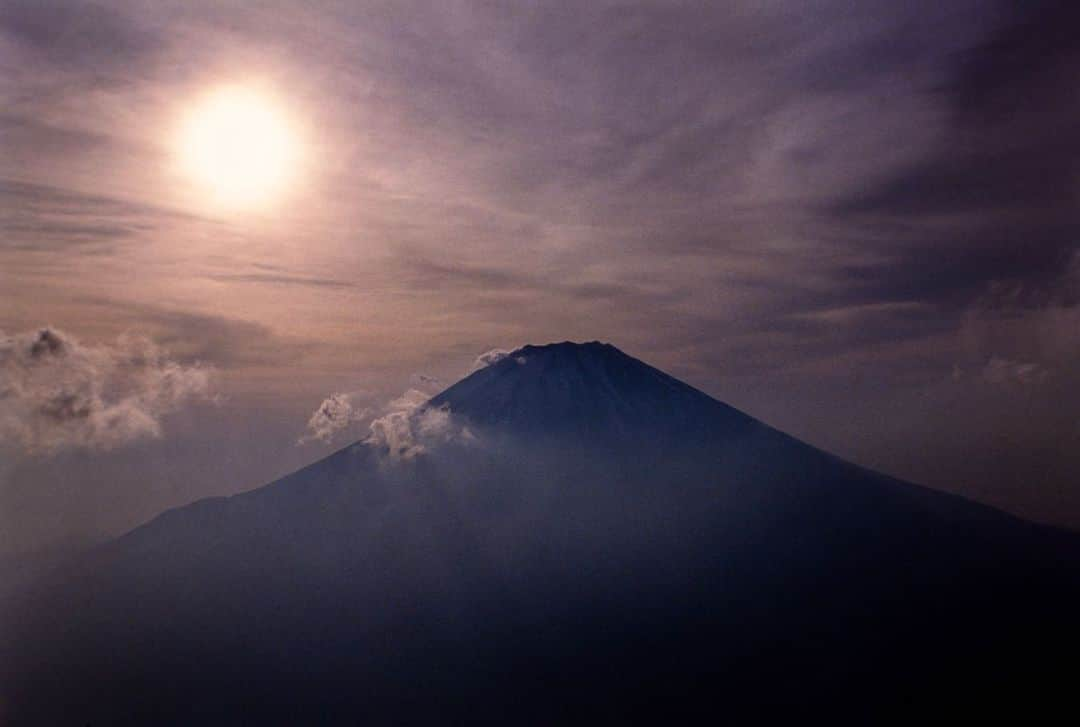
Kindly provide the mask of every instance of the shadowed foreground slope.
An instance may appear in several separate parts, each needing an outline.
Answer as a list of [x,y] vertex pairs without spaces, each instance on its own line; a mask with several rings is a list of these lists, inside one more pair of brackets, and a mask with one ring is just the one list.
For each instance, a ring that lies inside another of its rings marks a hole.
[[865,722],[920,704],[990,712],[1003,702],[1051,704],[1075,676],[1054,661],[1075,642],[1077,548],[1074,536],[1024,522],[983,506],[868,472],[794,440],[605,344],[526,346],[444,391],[429,403],[430,411],[448,411],[459,435],[419,442],[426,451],[410,458],[359,443],[261,489],[173,510],[93,553],[58,579],[10,605],[3,700],[12,724],[212,724],[450,722],[660,721],[702,713],[718,718],[813,708]]

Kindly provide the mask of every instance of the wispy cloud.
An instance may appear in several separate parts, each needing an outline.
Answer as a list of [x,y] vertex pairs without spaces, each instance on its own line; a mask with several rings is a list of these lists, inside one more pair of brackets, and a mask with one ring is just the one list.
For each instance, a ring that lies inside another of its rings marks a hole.
[[[0,178],[0,249],[55,253],[72,252],[82,253],[111,251],[119,245],[132,242],[139,236],[155,231],[166,221],[199,219],[176,210],[99,194],[91,194],[44,184],[35,184]],[[29,148],[41,147],[39,143]]]
[[144,60],[160,47],[160,37],[145,18],[118,10],[107,5],[76,0],[12,0],[0,6],[0,28],[33,53],[39,61],[62,67],[70,67],[85,72],[119,68],[135,60]]

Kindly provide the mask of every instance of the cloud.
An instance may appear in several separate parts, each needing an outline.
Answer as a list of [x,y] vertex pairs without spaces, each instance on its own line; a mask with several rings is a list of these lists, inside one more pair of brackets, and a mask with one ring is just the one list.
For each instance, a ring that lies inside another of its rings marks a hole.
[[157,33],[138,23],[130,16],[96,3],[49,0],[17,0],[0,5],[0,30],[35,52],[37,57],[59,66],[94,70],[119,69],[136,60],[143,61],[159,49],[162,41]]
[[210,370],[201,366],[184,366],[168,358],[163,351],[148,339],[123,335],[111,345],[90,346],[57,329],[45,328],[8,337],[0,333],[0,442],[32,454],[46,454],[68,449],[109,450],[141,439],[161,437],[163,417],[191,400],[208,397],[210,387]]
[[[438,409],[423,409],[432,395],[418,388],[411,388],[390,402],[383,409],[382,416],[371,422],[369,435],[364,441],[392,454],[396,458],[410,458],[423,451],[450,431],[449,412]],[[297,443],[302,444],[316,439],[329,444],[340,431],[373,415],[372,408],[359,405],[363,392],[333,393],[324,400],[311,416],[307,424],[308,432]],[[443,382],[436,377],[418,373],[411,377],[418,387],[434,390],[442,387]]]
[[[967,310],[960,332],[960,339],[967,366],[973,370],[985,361],[998,362],[987,366],[991,378],[998,380],[1009,365],[1019,366],[1026,362],[1045,372],[1061,372],[1075,369],[1080,360],[1080,254],[1076,254],[1064,274],[1053,280],[1039,285],[1010,282],[996,282],[988,286],[985,293]],[[1027,379],[1034,375],[1034,369],[1029,369]]]
[[1049,373],[1044,367],[1037,363],[1031,362],[1020,362],[997,357],[992,357],[983,368],[981,376],[984,381],[991,384],[999,384],[1016,383],[1024,385],[1036,383],[1045,379]]
[[369,435],[363,442],[381,451],[392,460],[409,460],[436,447],[454,442],[469,444],[476,442],[476,438],[469,428],[452,415],[448,406],[434,407],[427,406],[429,399],[428,395],[416,389],[410,389],[387,405],[385,414],[371,422]]
[[221,273],[206,275],[208,279],[225,283],[247,283],[280,286],[296,286],[335,289],[351,289],[356,287],[355,283],[335,279],[277,273]]
[[[250,384],[295,394],[298,366],[342,373],[343,351],[365,351],[372,366],[427,366],[433,351],[456,351],[464,367],[486,342],[610,338],[705,388],[814,435],[814,415],[797,415],[796,399],[816,402],[822,376],[840,380],[853,370],[884,387],[946,372],[955,361],[975,383],[990,358],[1043,364],[1063,387],[1076,347],[1080,307],[1066,301],[1040,311],[990,311],[968,326],[965,312],[992,279],[1045,287],[1075,246],[1075,181],[1077,174],[1076,5],[1057,0],[1020,4],[966,0],[954,3],[825,0],[813,3],[542,3],[523,13],[488,4],[382,4],[358,10],[353,4],[93,3],[113,10],[83,12],[84,2],[0,2],[0,44],[16,61],[1,83],[6,99],[25,99],[0,120],[7,161],[0,186],[0,270],[34,282],[48,303],[76,292],[62,261],[93,253],[128,257],[92,266],[84,286],[123,294],[101,322],[145,332],[183,362],[203,360],[229,372],[258,368]],[[199,81],[185,69],[251,61],[288,86],[296,104],[318,110],[319,144],[334,150],[327,186],[307,184],[291,210],[322,209],[318,231],[290,213],[276,221],[273,249],[315,239],[302,256],[272,255],[281,268],[263,268],[268,247],[229,221],[185,222],[123,199],[142,182],[149,118],[160,118]],[[251,322],[215,318],[200,295],[207,278],[216,279],[214,309],[248,310]],[[9,331],[26,329],[19,305],[1,305]],[[165,279],[178,264],[199,284],[179,290]],[[143,267],[129,286],[113,276],[149,257],[163,264]],[[338,320],[345,309],[366,311],[363,330]],[[122,92],[100,93],[100,77],[124,81]],[[993,399],[1009,388],[983,385],[971,392]],[[90,314],[79,302],[70,317],[49,313],[59,323]],[[190,306],[188,313],[154,313],[149,306]],[[837,395],[850,403],[867,397],[850,386]],[[279,326],[281,305],[290,308],[288,332]],[[977,346],[956,341],[985,328]],[[326,189],[350,189],[348,205]],[[322,383],[311,402],[336,389]]]
[[[77,190],[0,178],[0,248],[34,253],[46,252],[99,253],[118,250],[123,244],[132,244],[141,236],[160,231],[166,223],[207,221],[181,211],[106,195],[86,193]],[[85,132],[52,130],[45,132],[42,126],[23,120],[0,117],[0,136],[15,155],[32,155],[38,162],[46,154],[56,154],[65,159],[83,156],[95,147],[104,147],[108,142],[106,137]]]
[[115,320],[129,329],[144,332],[165,347],[176,360],[186,363],[204,362],[222,370],[233,370],[253,366],[277,366],[294,367],[314,350],[312,341],[280,334],[262,323],[195,311],[161,307],[148,303],[137,303],[106,298],[82,296],[75,301],[83,311],[102,318]]
[[[512,355],[515,351],[509,351],[501,349],[493,349],[478,356],[473,363],[466,375],[469,375],[494,364]],[[526,357],[522,356],[516,356],[515,361],[520,365],[526,364]]]
[[[954,56],[946,77],[934,89],[943,125],[939,139],[906,164],[868,181],[832,208],[838,219],[853,227],[865,222],[863,235],[869,240],[883,233],[891,253],[847,272],[860,277],[882,296],[912,296],[956,301],[977,293],[991,279],[1040,285],[1060,274],[1076,249],[1074,181],[1080,171],[1080,144],[1074,131],[1080,116],[1080,105],[1071,93],[1073,70],[1080,59],[1080,40],[1066,30],[1080,22],[1080,11],[1074,2],[1052,1],[1009,6],[999,27],[982,40]],[[932,269],[925,263],[933,255]]]
[[470,374],[492,365],[500,361],[510,355],[510,352],[502,349],[493,349],[478,356],[473,363],[468,372]]
[[369,408],[358,406],[357,401],[360,393],[333,393],[322,402],[309,419],[307,424],[308,432],[298,440],[298,444],[303,444],[313,440],[317,440],[327,443],[331,442],[337,434],[351,425],[368,417],[371,413]]

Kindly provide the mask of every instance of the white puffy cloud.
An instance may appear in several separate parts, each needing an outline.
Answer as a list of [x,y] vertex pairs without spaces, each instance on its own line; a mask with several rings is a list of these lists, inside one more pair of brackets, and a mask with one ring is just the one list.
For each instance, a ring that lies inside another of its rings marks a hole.
[[361,421],[371,414],[370,408],[358,406],[359,393],[333,393],[322,402],[312,414],[307,423],[308,432],[299,439],[298,444],[302,444],[314,440],[318,440],[327,443],[331,442],[337,434],[354,423]]
[[199,365],[186,366],[169,359],[159,347],[143,337],[121,336],[112,345],[86,346],[70,335],[51,327],[10,336],[0,335],[0,443],[34,454],[45,454],[65,449],[108,450],[140,439],[161,437],[163,417],[192,399],[208,397],[211,371]]
[[453,442],[470,443],[477,441],[470,429],[455,418],[447,406],[437,407],[426,406],[429,400],[428,395],[416,389],[410,389],[387,405],[385,414],[371,422],[369,436],[365,439],[365,443],[378,449],[394,460],[410,459],[439,445]]

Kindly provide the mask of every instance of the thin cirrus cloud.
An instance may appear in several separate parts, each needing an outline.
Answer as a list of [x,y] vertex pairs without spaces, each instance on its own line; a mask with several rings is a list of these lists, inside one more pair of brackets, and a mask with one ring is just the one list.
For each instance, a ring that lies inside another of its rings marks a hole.
[[[1038,110],[1043,91],[1033,91],[1035,104],[1004,113],[1018,88],[1054,89],[1055,57],[1072,52],[1065,4],[988,14],[984,3],[818,4],[812,9],[737,3],[731,12],[645,3],[626,8],[553,3],[524,14],[466,3],[419,13],[406,6],[339,8],[327,15],[205,5],[201,13],[157,17],[123,3],[110,4],[95,33],[117,36],[115,55],[170,53],[144,41],[162,22],[196,36],[201,17],[205,23],[243,29],[230,38],[255,52],[272,50],[293,34],[319,40],[301,61],[314,69],[335,69],[342,96],[365,98],[348,116],[329,98],[318,111],[335,121],[339,153],[356,161],[347,182],[369,184],[384,197],[365,201],[364,245],[389,252],[388,261],[407,253],[410,264],[350,272],[346,278],[309,275],[304,269],[271,274],[226,271],[215,277],[222,285],[325,288],[327,295],[349,291],[356,273],[367,273],[364,289],[392,291],[420,329],[431,314],[421,300],[435,287],[452,297],[446,317],[462,338],[491,320],[518,338],[534,335],[523,329],[523,315],[559,322],[572,317],[553,299],[571,297],[578,317],[595,319],[604,336],[705,362],[738,351],[745,344],[735,335],[711,335],[718,328],[772,330],[801,313],[859,305],[935,304],[938,317],[920,329],[900,307],[885,308],[873,323],[884,335],[919,338],[929,327],[959,326],[966,301],[991,280],[1009,275],[1033,282],[1059,272],[1062,255],[1073,242],[1061,224],[1060,186],[1075,155],[1053,153],[1067,141]],[[98,71],[123,76],[123,64],[108,65],[59,19],[63,3],[13,5],[0,23],[28,51],[102,64]],[[869,322],[824,334],[806,327],[793,342],[787,332],[770,336],[765,344],[792,350],[774,358],[777,366],[798,365],[801,345],[838,352],[867,347]],[[986,211],[989,201],[1008,199],[1023,212],[992,222],[934,215],[911,221],[910,210]],[[184,51],[211,60],[223,39],[214,33]],[[1026,184],[1024,171],[1052,161],[1047,180]],[[122,241],[131,228],[113,225],[98,229],[102,237]],[[1046,30],[1047,46],[1023,41],[1030,27]],[[1033,244],[1012,245],[1016,234],[1033,221]],[[988,174],[1001,158],[1018,175]],[[526,270],[515,250],[527,248],[533,256]],[[94,231],[92,226],[69,231],[77,242]],[[929,245],[934,245],[935,270],[924,270]],[[989,178],[993,200],[979,195]],[[1003,46],[1017,49],[1014,58],[997,52]]]
[[92,71],[118,70],[123,64],[146,59],[160,46],[160,36],[144,18],[138,18],[108,5],[77,0],[13,0],[0,6],[0,27],[14,40],[34,54],[38,60],[62,68],[73,68]]

